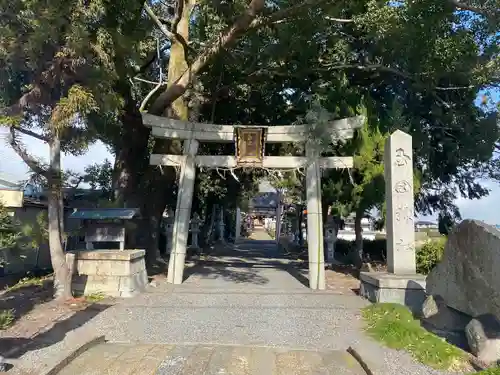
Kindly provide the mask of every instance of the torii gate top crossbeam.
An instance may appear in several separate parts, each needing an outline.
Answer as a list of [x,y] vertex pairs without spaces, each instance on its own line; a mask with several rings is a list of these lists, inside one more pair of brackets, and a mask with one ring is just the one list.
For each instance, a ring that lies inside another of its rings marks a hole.
[[[142,114],[144,125],[152,128],[152,136],[161,138],[194,139],[201,141],[222,142],[230,143],[235,141],[235,128],[241,127],[248,128],[266,128],[266,142],[270,143],[293,142],[304,142],[307,138],[307,128],[303,125],[290,125],[280,126],[254,125],[250,126],[242,125],[225,125],[209,124],[177,120],[169,118],[156,116],[148,114]],[[332,136],[332,141],[352,138],[354,129],[361,127],[364,120],[364,116],[359,116],[332,121],[331,126],[327,131]]]

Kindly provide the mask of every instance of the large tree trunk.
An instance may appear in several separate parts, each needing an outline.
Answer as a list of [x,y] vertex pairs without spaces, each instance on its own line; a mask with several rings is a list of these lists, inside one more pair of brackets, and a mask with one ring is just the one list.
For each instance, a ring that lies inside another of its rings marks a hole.
[[48,208],[48,231],[51,260],[54,271],[54,297],[58,300],[65,300],[72,298],[71,285],[71,277],[70,270],[67,263],[63,247],[63,240],[62,225],[64,218],[61,209],[62,194],[61,187],[61,155],[60,140],[58,134],[53,134],[52,138],[49,143],[50,153],[50,160],[48,181],[49,185]]
[[[169,200],[173,197],[172,190],[177,177],[176,170],[172,167],[150,167],[150,183],[151,188],[148,192],[147,203],[145,209],[149,226],[149,235],[146,241],[146,260],[149,266],[154,265],[160,254],[158,246],[161,215],[168,203],[174,203]],[[173,85],[186,70],[188,67],[188,63],[185,58],[189,51],[185,50],[185,44],[174,40],[171,47],[168,69],[168,86]],[[175,31],[187,44],[189,41],[189,25],[191,13],[195,2],[194,0],[184,0],[181,15]],[[187,100],[183,95],[176,100],[172,104],[163,114],[165,116],[186,121],[189,120],[189,112]],[[166,154],[180,154],[182,150],[182,144],[177,140],[164,140],[156,139],[153,148],[153,153]]]
[[145,196],[145,184],[144,177],[149,167],[149,154],[148,145],[150,133],[150,128],[143,125],[142,118],[136,103],[131,94],[131,87],[127,84],[123,84],[117,88],[125,101],[123,111],[120,117],[122,128],[121,136],[115,144],[115,149],[116,155],[114,168],[115,172],[114,181],[113,185],[114,189],[115,200],[123,207],[140,208],[143,204]]
[[155,265],[160,258],[159,239],[160,227],[162,215],[167,205],[171,206],[175,206],[175,197],[173,189],[176,186],[175,181],[175,170],[172,168],[166,168],[162,169],[150,167],[149,172],[149,186],[142,209],[143,215],[143,227],[141,231],[144,235],[143,239],[146,252],[146,262],[149,268]]

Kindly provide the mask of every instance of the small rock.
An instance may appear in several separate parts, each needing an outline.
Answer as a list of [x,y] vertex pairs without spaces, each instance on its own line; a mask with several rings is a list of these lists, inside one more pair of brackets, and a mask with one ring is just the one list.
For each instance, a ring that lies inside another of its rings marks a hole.
[[5,358],[2,356],[0,356],[0,372],[6,372],[7,370],[7,364],[5,362]]
[[500,322],[493,314],[485,314],[471,320],[464,330],[468,341],[471,352],[481,361],[490,364],[500,360]]
[[423,321],[440,330],[449,331],[463,331],[472,318],[469,316],[449,307],[441,296],[431,296],[433,295],[427,297],[422,306],[422,315]]
[[154,288],[158,287],[157,286],[157,284],[156,280],[154,280],[150,282],[149,285]]
[[435,315],[439,313],[440,308],[446,307],[444,300],[439,296],[435,296],[431,295],[426,298],[422,307],[422,314],[424,318],[430,318]]

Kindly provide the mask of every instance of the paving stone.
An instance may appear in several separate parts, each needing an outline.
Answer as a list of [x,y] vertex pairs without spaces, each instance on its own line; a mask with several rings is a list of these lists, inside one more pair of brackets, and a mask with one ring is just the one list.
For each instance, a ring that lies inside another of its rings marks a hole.
[[156,370],[155,375],[182,375],[184,367],[189,357],[195,348],[194,346],[183,346],[179,345],[174,347],[162,361]]
[[107,370],[108,374],[113,375],[132,375],[136,373],[136,371],[140,370],[140,364],[142,360],[155,346],[153,345],[130,345],[124,353],[119,357],[109,366]]
[[106,343],[95,347],[84,353],[63,369],[59,375],[201,375],[354,375],[363,375],[362,370],[350,356],[341,352],[300,351],[261,347],[216,345],[179,345],[175,346],[167,345],[150,345],[118,344]]
[[323,364],[328,370],[330,374],[355,375],[365,375],[364,371],[357,361],[350,355],[346,352],[338,351],[330,351],[323,354]]
[[204,374],[207,367],[213,354],[213,347],[207,346],[199,346],[193,349],[191,354],[185,362],[182,374],[187,375]]
[[102,344],[94,347],[85,352],[70,363],[68,366],[64,367],[58,375],[95,375],[108,374],[107,369],[130,348],[128,345],[112,344],[114,345]]
[[252,358],[250,365],[251,375],[259,375],[264,374],[275,375],[276,373],[275,351],[270,348],[255,347],[257,348],[252,348],[251,358]]
[[250,375],[251,367],[251,363],[254,359],[252,357],[252,349],[249,347],[234,347],[230,358],[227,366],[227,370],[228,374]]
[[150,375],[155,374],[156,371],[163,359],[167,357],[168,353],[175,347],[172,345],[156,345],[153,349],[148,352],[141,360],[137,367],[140,371],[135,372],[139,374]]
[[322,370],[322,359],[320,354],[316,352],[296,351],[291,351],[278,354],[276,359],[277,367],[277,375],[326,375],[329,373]]
[[214,348],[214,351],[210,361],[205,371],[204,375],[229,375],[228,369],[228,365],[232,358],[232,346],[218,346]]

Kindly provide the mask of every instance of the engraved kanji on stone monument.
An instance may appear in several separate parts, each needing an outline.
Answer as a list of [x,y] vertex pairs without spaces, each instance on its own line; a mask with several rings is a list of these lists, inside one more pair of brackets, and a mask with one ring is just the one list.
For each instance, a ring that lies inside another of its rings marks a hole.
[[413,177],[412,142],[412,137],[398,129],[386,140],[384,157],[387,213],[387,258],[388,272],[396,274],[416,274],[415,252]]

